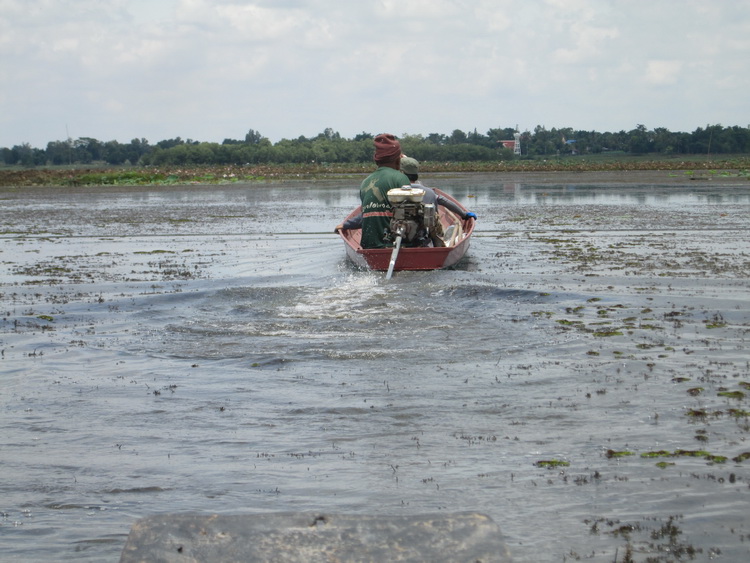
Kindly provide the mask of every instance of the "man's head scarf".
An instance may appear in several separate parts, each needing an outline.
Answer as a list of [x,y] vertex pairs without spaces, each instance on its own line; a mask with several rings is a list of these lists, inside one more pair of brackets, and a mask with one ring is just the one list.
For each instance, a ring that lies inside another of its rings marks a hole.
[[401,155],[401,150],[400,143],[393,134],[379,134],[374,138],[375,150],[374,160],[377,162],[385,162],[400,159]]

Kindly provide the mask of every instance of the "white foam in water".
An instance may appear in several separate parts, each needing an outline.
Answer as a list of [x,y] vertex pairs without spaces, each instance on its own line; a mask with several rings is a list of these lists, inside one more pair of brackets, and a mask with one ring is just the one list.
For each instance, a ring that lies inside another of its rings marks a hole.
[[368,272],[360,272],[349,275],[340,282],[324,288],[312,288],[311,292],[301,296],[297,302],[288,306],[280,307],[278,313],[281,318],[334,319],[365,318],[373,314],[381,314],[387,300],[389,288],[382,283],[382,275]]

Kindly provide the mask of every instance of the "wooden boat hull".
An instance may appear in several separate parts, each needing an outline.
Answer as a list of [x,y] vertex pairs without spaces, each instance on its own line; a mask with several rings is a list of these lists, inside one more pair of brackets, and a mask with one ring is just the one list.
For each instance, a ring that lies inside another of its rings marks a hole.
[[[417,270],[435,270],[451,267],[461,260],[469,248],[471,235],[474,228],[474,219],[463,220],[442,206],[440,206],[440,219],[446,233],[451,225],[456,225],[455,229],[461,233],[445,247],[414,248],[408,247],[402,247],[399,251],[394,271]],[[363,249],[360,244],[361,236],[361,229],[341,230],[340,235],[344,242],[348,258],[358,267],[380,271],[388,271],[393,248],[371,249]],[[465,210],[463,206],[449,195],[439,190],[435,190],[438,194],[451,200]],[[354,217],[360,213],[361,208],[357,207],[349,215],[347,219]]]

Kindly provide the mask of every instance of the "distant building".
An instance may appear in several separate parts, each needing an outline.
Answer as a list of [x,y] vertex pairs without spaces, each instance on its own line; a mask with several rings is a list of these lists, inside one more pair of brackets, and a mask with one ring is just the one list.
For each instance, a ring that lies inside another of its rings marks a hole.
[[502,140],[497,142],[502,145],[503,148],[512,149],[515,155],[521,155],[520,136],[521,136],[519,132],[514,133],[514,140]]

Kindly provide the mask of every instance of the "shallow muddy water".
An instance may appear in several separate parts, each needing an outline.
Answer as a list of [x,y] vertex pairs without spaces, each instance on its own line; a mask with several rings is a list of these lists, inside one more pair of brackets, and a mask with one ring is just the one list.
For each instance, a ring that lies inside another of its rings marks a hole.
[[117,561],[132,523],[142,516],[166,512],[268,513],[294,511],[394,515],[473,511],[487,513],[500,527],[516,562],[621,561],[630,553],[635,561],[742,561],[750,558],[750,358],[747,339],[750,328],[750,186],[738,184],[602,185],[515,182],[491,175],[446,176],[424,180],[450,192],[480,216],[469,254],[454,270],[400,273],[387,283],[383,274],[356,270],[346,261],[343,243],[330,231],[357,204],[356,180],[159,188],[1,189],[0,348],[0,552],[2,561]]

